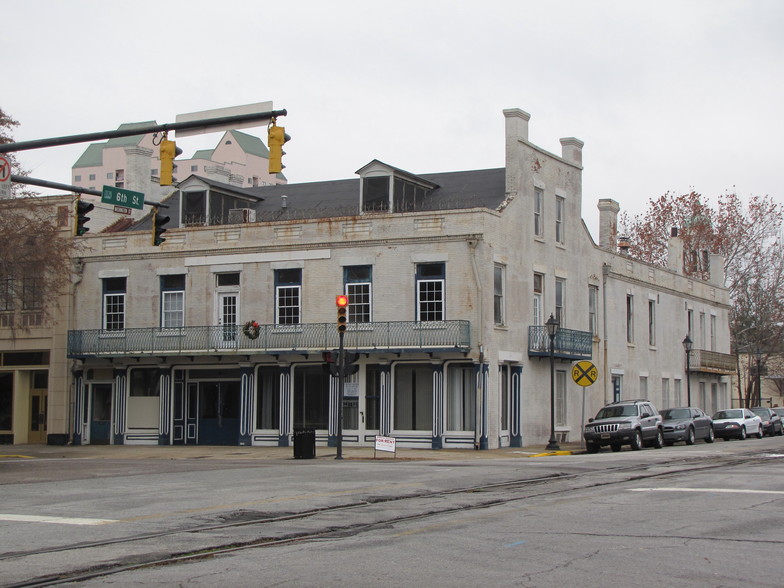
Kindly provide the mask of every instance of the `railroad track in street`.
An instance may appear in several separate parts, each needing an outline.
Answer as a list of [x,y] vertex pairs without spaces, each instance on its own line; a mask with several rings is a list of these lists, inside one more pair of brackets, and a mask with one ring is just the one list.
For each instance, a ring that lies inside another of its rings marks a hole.
[[[355,535],[382,527],[474,509],[480,509],[576,492],[592,488],[625,484],[629,482],[715,469],[756,461],[770,460],[771,456],[754,451],[740,454],[675,458],[664,463],[636,464],[575,473],[563,473],[434,491],[420,491],[399,495],[372,497],[344,504],[271,516],[251,511],[227,513],[222,522],[199,524],[102,540],[64,544],[33,550],[0,553],[0,566],[21,566],[36,570],[41,558],[60,553],[74,553],[73,562],[103,562],[89,565],[74,563],[71,568],[12,583],[2,583],[7,588],[50,586],[79,582],[152,566],[161,566],[214,557],[245,550],[272,548],[279,545]],[[131,554],[107,556],[113,546],[131,547]],[[173,542],[192,544],[191,548],[172,551],[166,547]],[[388,506],[394,503],[394,515]]]

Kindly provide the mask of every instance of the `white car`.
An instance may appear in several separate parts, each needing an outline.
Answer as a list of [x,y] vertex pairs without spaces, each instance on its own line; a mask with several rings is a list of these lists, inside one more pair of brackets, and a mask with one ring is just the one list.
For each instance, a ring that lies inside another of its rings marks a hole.
[[761,418],[750,410],[746,408],[733,408],[719,411],[712,416],[715,436],[722,438],[726,441],[732,438],[746,439],[748,435],[755,435],[759,438],[763,437],[763,427]]

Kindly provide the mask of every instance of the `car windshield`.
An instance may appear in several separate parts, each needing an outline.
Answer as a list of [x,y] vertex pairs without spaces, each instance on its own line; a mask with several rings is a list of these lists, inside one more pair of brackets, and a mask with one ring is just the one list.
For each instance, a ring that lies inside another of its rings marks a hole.
[[765,417],[769,416],[768,409],[766,408],[751,408],[752,412],[760,416],[765,416]]
[[686,419],[690,418],[690,410],[682,408],[677,408],[675,409],[668,409],[661,412],[662,418],[666,420]]
[[729,419],[743,418],[743,411],[739,409],[735,409],[731,410],[726,410],[720,411],[715,414],[713,418],[714,420]]
[[601,409],[597,414],[596,419],[603,419],[630,416],[638,416],[638,407],[635,405],[617,405],[615,406],[608,406]]

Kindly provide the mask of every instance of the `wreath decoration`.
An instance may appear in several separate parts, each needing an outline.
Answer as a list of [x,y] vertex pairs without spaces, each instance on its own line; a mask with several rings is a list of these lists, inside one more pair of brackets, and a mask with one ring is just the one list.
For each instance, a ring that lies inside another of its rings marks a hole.
[[245,323],[242,330],[245,336],[250,339],[254,340],[258,338],[260,334],[260,326],[258,322],[252,320]]

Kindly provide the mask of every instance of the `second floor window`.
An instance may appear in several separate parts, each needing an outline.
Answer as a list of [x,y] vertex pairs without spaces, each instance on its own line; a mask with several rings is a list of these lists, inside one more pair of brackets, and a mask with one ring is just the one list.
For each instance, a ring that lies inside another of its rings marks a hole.
[[494,267],[494,321],[496,325],[501,325],[505,324],[504,299],[504,289],[505,267],[497,264]]
[[564,218],[565,201],[563,197],[556,197],[555,229],[556,243],[563,244],[565,240],[564,235]]
[[282,325],[289,324],[299,324],[301,321],[301,301],[302,271],[299,267],[298,268],[286,269],[275,270],[276,298],[276,324]]
[[589,329],[593,336],[598,337],[598,294],[599,290],[597,286],[589,285]]
[[178,328],[184,326],[185,298],[185,274],[179,275],[171,275],[161,276],[161,328]]
[[538,237],[543,237],[543,205],[544,195],[543,190],[539,188],[535,188],[534,193],[534,234]]
[[445,320],[445,263],[426,263],[417,265],[416,278],[417,311],[416,316],[416,321],[440,321]]
[[648,300],[648,322],[649,346],[656,346],[656,319],[655,312],[656,300]]
[[565,327],[565,280],[561,279],[556,279],[555,286],[555,318],[558,320],[560,327]]
[[627,295],[626,300],[626,329],[627,343],[634,343],[634,312],[633,295]]
[[119,277],[117,278],[107,278],[103,280],[103,329],[107,331],[121,331],[125,329],[125,321],[126,277]]
[[14,289],[13,285],[14,283],[12,278],[0,276],[0,311],[8,311],[14,309]]
[[543,311],[542,306],[542,302],[544,278],[544,274],[535,273],[533,276],[533,324],[538,326],[543,324],[542,319],[542,315]]
[[364,266],[349,266],[344,268],[344,272],[345,292],[349,299],[348,314],[349,323],[368,323],[372,321],[372,267],[368,265]]
[[39,277],[30,276],[22,278],[22,310],[32,310],[41,309],[43,306],[43,280]]

